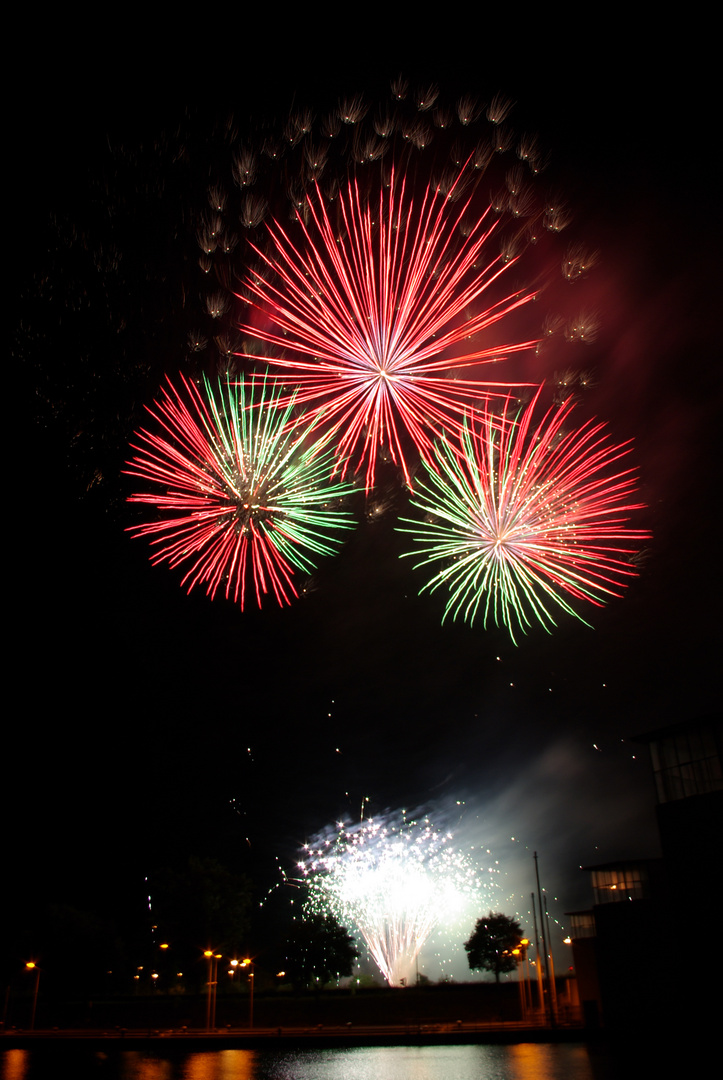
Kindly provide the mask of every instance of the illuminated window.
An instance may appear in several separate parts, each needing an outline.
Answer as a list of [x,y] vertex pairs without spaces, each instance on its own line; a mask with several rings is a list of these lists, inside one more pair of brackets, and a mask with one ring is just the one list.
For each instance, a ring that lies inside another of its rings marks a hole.
[[644,899],[648,897],[648,877],[646,867],[641,864],[630,864],[619,867],[593,870],[592,882],[596,904],[604,904],[608,903]]

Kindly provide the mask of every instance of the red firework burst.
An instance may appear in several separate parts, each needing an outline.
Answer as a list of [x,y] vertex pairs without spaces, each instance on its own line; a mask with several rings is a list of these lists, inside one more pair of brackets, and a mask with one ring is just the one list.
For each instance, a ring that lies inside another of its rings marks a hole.
[[153,493],[133,495],[129,501],[156,507],[160,519],[131,527],[133,535],[150,537],[155,553],[150,561],[188,567],[182,582],[190,589],[203,582],[212,599],[219,589],[244,609],[246,593],[254,593],[259,607],[265,594],[272,593],[282,605],[298,594],[293,580],[294,570],[311,571],[319,555],[331,554],[340,544],[338,532],[354,524],[341,505],[354,486],[345,480],[329,481],[336,455],[326,439],[314,440],[309,425],[290,425],[293,400],[280,408],[275,383],[263,377],[233,386],[219,382],[217,389],[205,378],[203,391],[182,377],[183,393],[171,384],[150,414],[161,428],[159,433],[142,430],[136,436],[141,443],[127,473],[153,484]]
[[460,430],[464,415],[497,385],[477,378],[458,378],[456,372],[530,348],[537,342],[493,343],[490,328],[535,297],[531,290],[498,296],[499,282],[517,259],[490,251],[499,220],[490,207],[467,226],[472,196],[458,198],[466,180],[463,170],[449,189],[428,186],[419,199],[408,193],[406,180],[392,176],[388,188],[380,187],[378,201],[362,199],[357,182],[352,180],[336,201],[335,223],[317,185],[317,199],[309,198],[297,217],[302,236],[292,236],[277,220],[268,225],[272,253],[256,252],[273,273],[247,277],[246,285],[258,314],[254,324],[240,328],[274,348],[266,363],[281,368],[297,390],[297,402],[324,416],[327,430],[338,438],[339,456],[366,471],[367,491],[374,485],[377,452],[385,445],[410,484],[410,471],[403,443],[405,431],[428,466],[434,468],[433,438],[450,429]]

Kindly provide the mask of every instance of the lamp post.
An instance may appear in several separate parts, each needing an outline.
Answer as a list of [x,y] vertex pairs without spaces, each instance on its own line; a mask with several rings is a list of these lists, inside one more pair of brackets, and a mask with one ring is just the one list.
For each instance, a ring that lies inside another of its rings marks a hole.
[[249,1012],[249,1028],[253,1029],[253,1013],[254,991],[254,966],[253,961],[249,958],[243,960],[241,967],[250,967],[249,978],[250,995]]
[[526,1009],[531,1013],[534,1012],[533,995],[530,971],[530,964],[528,950],[531,943],[529,939],[523,939],[524,952],[523,961]]
[[[553,1018],[557,1019],[558,1008],[556,982],[555,976],[553,952],[552,951],[552,938],[550,938],[549,967],[550,1006]],[[547,911],[546,902],[545,905],[545,915],[549,918]]]
[[515,960],[519,987],[521,1014],[524,1020],[527,1015],[527,996],[526,989],[525,968],[527,949],[529,943],[528,939],[524,938],[520,940],[518,947],[512,950],[512,954]]
[[32,1009],[31,1015],[30,1030],[34,1030],[39,986],[40,970],[34,961],[30,961],[25,964],[26,970],[35,972],[35,978]]
[[239,967],[239,963],[240,963],[238,959],[232,959],[230,962],[230,969],[228,973],[231,977],[232,981]]
[[218,974],[218,961],[222,958],[222,954],[213,954],[213,971],[212,994],[212,1008],[211,1025],[213,1031],[216,1027],[216,1010],[217,996]]
[[222,954],[217,954],[211,949],[204,950],[204,955],[208,961],[208,985],[206,1019],[206,1030],[209,1031],[215,1028],[216,1014],[216,998],[217,972],[218,960],[222,958]]
[[211,1024],[211,1005],[212,983],[212,964],[213,954],[212,950],[205,950],[204,955],[208,962],[207,995],[206,1020],[206,1030],[209,1031]]

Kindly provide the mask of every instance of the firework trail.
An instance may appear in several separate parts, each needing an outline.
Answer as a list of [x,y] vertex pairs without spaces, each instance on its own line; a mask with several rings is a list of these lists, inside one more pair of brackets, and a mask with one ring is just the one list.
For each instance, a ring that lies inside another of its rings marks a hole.
[[535,347],[537,340],[493,343],[491,328],[534,298],[533,291],[513,291],[493,300],[490,296],[517,259],[490,248],[499,223],[490,206],[461,233],[473,196],[459,198],[465,187],[465,170],[446,188],[428,186],[416,200],[405,177],[392,172],[388,187],[381,186],[377,197],[363,198],[358,183],[352,180],[334,203],[334,221],[317,185],[316,198],[308,197],[298,221],[302,236],[293,235],[276,220],[267,225],[273,250],[270,256],[255,248],[268,273],[248,275],[245,284],[257,314],[256,324],[243,324],[240,330],[273,347],[266,360],[297,388],[297,401],[324,418],[325,426],[338,440],[340,455],[366,471],[366,491],[374,486],[377,451],[385,445],[411,485],[403,433],[407,434],[425,463],[434,468],[432,435],[461,426],[466,406],[484,396],[490,385],[479,378],[458,379],[458,371]]
[[148,536],[159,549],[150,560],[155,564],[166,560],[172,567],[191,563],[182,581],[189,590],[202,582],[213,599],[220,586],[224,595],[244,608],[247,592],[253,592],[260,607],[263,596],[271,592],[282,605],[298,594],[292,578],[295,568],[307,572],[315,566],[314,557],[331,553],[340,543],[338,532],[354,525],[340,505],[353,488],[352,482],[328,480],[337,456],[326,440],[313,439],[309,423],[292,425],[293,399],[279,406],[280,392],[273,380],[261,376],[233,386],[219,382],[216,391],[205,377],[202,391],[183,377],[184,396],[171,382],[150,414],[162,429],[159,435],[142,430],[136,436],[142,443],[127,472],[160,487],[163,493],[135,494],[128,500],[158,508],[162,519],[129,528],[135,536]]
[[570,401],[549,410],[539,422],[532,422],[540,391],[531,403],[518,413],[509,398],[500,416],[486,410],[479,421],[472,419],[464,428],[461,449],[444,440],[435,447],[438,472],[431,473],[411,502],[425,516],[419,521],[404,520],[422,558],[415,565],[437,569],[423,589],[450,591],[444,616],[461,617],[473,623],[481,611],[485,627],[489,619],[507,628],[514,642],[517,630],[525,631],[534,618],[548,630],[554,625],[553,604],[584,621],[568,600],[585,600],[601,607],[610,596],[620,596],[627,579],[637,574],[630,560],[637,542],[649,534],[628,527],[629,515],[643,506],[634,497],[636,478],[633,469],[619,469],[619,461],[629,453],[629,444],[611,445],[603,424],[589,421],[576,430],[565,430],[573,406]]
[[356,826],[338,825],[335,835],[321,835],[305,847],[305,859],[298,865],[309,892],[308,908],[317,913],[332,913],[341,923],[353,926],[362,936],[376,965],[392,987],[413,983],[417,956],[437,926],[473,921],[483,899],[477,870],[469,856],[453,848],[451,833],[439,831],[427,818],[408,821],[403,811],[384,820],[369,819]]

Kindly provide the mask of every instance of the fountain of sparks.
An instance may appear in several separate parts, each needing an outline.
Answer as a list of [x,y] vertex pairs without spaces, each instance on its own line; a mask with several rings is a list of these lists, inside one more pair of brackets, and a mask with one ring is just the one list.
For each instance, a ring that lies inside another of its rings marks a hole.
[[402,813],[381,819],[371,819],[354,826],[339,824],[332,835],[320,835],[305,847],[305,859],[299,863],[303,881],[309,891],[308,909],[317,912],[332,913],[340,922],[355,929],[364,940],[376,965],[392,987],[412,984],[420,951],[438,926],[465,922],[482,908],[482,891],[478,872],[470,856],[454,847],[451,833],[437,829],[427,816],[414,821]]

